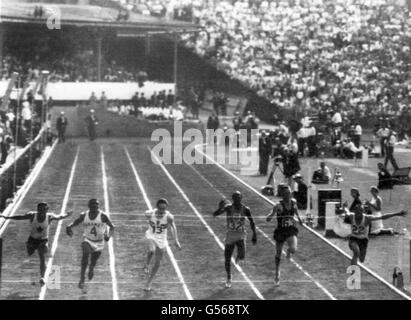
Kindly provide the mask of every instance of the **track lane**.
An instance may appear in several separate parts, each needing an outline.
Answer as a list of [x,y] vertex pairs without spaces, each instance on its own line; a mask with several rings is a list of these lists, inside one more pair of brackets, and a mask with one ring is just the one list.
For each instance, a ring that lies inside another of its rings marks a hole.
[[[83,229],[80,225],[73,229],[74,234],[72,238],[68,237],[63,231],[59,240],[59,244],[55,255],[54,264],[61,267],[61,280],[62,282],[60,290],[48,290],[45,299],[56,300],[86,300],[90,299],[97,300],[109,300],[113,299],[110,268],[109,261],[109,253],[106,244],[104,249],[95,269],[95,274],[94,278],[88,285],[88,290],[87,294],[83,294],[77,285],[80,278],[80,268],[82,253],[81,246]],[[104,209],[104,195],[101,166],[100,149],[101,142],[91,142],[81,139],[73,141],[80,146],[80,151],[77,168],[72,187],[68,208],[73,208],[74,212],[73,216],[68,219],[64,220],[62,228],[65,232],[65,227],[70,223],[77,218],[80,213],[87,210],[88,200],[93,197],[99,199],[101,208]]]
[[[177,276],[167,255],[165,253],[158,275],[153,283],[154,290],[150,293],[143,292],[143,289],[146,281],[146,277],[143,271],[143,267],[146,257],[146,248],[147,244],[144,235],[148,224],[144,214],[147,206],[141,192],[138,187],[127,157],[121,144],[110,143],[104,146],[104,153],[106,161],[106,171],[107,175],[109,200],[111,209],[111,217],[116,228],[114,239],[114,250],[116,257],[116,273],[117,271],[119,299],[153,299],[157,300],[172,299],[186,299],[185,295]],[[119,215],[115,212],[123,212]],[[137,211],[140,215],[135,215]]]
[[[1,299],[38,299],[39,293],[41,288],[38,282],[40,278],[39,269],[39,260],[36,252],[31,258],[28,257],[25,244],[30,232],[30,225],[28,221],[15,221],[11,220],[3,235],[3,256],[1,293],[0,294]],[[45,201],[49,203],[50,211],[58,214],[61,208],[65,191],[64,187],[67,183],[70,173],[71,166],[74,159],[76,147],[73,143],[65,145],[57,145],[53,153],[42,170],[31,188],[26,195],[16,212],[16,215],[20,215],[30,211],[36,210],[36,206],[38,202]],[[53,242],[53,237],[57,226],[57,222],[53,222],[50,226],[49,233],[49,243]]]
[[[348,290],[346,282],[348,277],[347,270],[349,263],[349,259],[338,252],[307,230],[300,227],[299,242],[299,251],[294,259],[309,273],[334,295],[339,299],[404,299],[378,280],[363,270],[361,273],[361,290]],[[214,165],[194,165],[194,168],[205,178],[212,183],[215,188],[224,194],[229,195],[233,189],[239,190],[243,193],[244,199],[248,199],[249,205],[262,215],[266,215],[272,208],[271,204],[265,201],[218,167]],[[274,228],[274,224],[268,224],[264,222],[263,217],[258,221],[258,225],[267,235],[271,236]],[[198,176],[194,170],[190,170],[193,174]]]
[[[198,219],[187,204],[184,199],[165,175],[162,170],[158,165],[153,164],[150,153],[145,144],[141,144],[133,145],[127,144],[131,157],[145,187],[152,203],[162,197],[166,197],[170,201],[169,209],[176,217],[176,223],[179,234],[180,242],[183,248],[181,252],[175,252],[176,256],[177,262],[182,261],[179,265],[187,283],[190,283],[189,288],[193,295],[194,299],[201,299],[205,300],[216,299],[258,299],[247,283],[241,282],[234,288],[227,290],[224,288],[225,278],[223,252],[212,237]],[[180,223],[178,215],[190,215],[194,218],[188,224]]]

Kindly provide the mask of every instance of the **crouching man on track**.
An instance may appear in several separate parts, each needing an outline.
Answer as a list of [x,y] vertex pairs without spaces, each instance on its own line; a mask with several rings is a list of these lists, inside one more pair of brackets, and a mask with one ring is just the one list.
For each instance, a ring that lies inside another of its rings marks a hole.
[[283,186],[280,190],[282,199],[279,203],[275,204],[271,213],[266,217],[266,221],[269,223],[276,214],[277,220],[277,227],[274,231],[274,239],[276,243],[275,270],[275,286],[278,286],[280,281],[280,264],[283,247],[286,241],[288,245],[287,254],[287,258],[290,259],[292,254],[296,253],[297,247],[297,241],[298,229],[296,226],[295,216],[302,226],[303,222],[298,213],[297,204],[296,200],[292,198],[290,186]]
[[351,261],[351,265],[357,265],[359,259],[362,264],[365,260],[367,251],[368,243],[369,232],[370,226],[373,221],[382,220],[388,219],[395,216],[405,216],[408,212],[403,210],[397,213],[385,214],[381,216],[377,217],[370,215],[364,214],[364,207],[360,204],[353,207],[353,212],[349,212],[345,213],[345,222],[346,222],[351,224],[351,234],[349,237],[349,247],[353,253],[353,256]]
[[[114,231],[114,226],[106,213],[99,209],[99,201],[96,199],[91,199],[88,204],[89,210],[82,212],[76,220],[66,227],[66,232],[68,236],[72,237],[73,233],[72,228],[82,223],[84,228],[83,235],[84,239],[82,243],[82,251],[81,270],[79,288],[85,292],[86,291],[85,284],[85,273],[90,260],[88,276],[88,281],[92,280],[94,273],[94,269],[104,247],[104,241],[108,242]],[[107,234],[107,225],[110,231]]]
[[[148,249],[146,262],[144,266],[144,272],[148,275],[148,279],[144,291],[151,291],[151,285],[154,278],[158,271],[165,250],[168,244],[167,235],[167,230],[170,225],[172,234],[175,240],[176,247],[181,250],[181,246],[178,239],[177,230],[173,215],[167,210],[168,202],[166,199],[159,199],[156,205],[157,209],[146,211],[146,218],[149,219],[149,227],[145,234],[146,238],[148,241]],[[149,265],[154,255],[155,257],[154,265],[150,273]]]
[[219,209],[213,213],[213,217],[226,213],[227,223],[227,231],[225,241],[225,266],[227,277],[226,288],[231,288],[231,260],[235,247],[237,247],[237,256],[235,260],[236,264],[245,259],[246,240],[247,236],[245,228],[245,217],[248,218],[253,233],[252,238],[252,242],[255,246],[257,242],[257,238],[255,226],[250,209],[246,206],[242,204],[242,194],[237,190],[232,196],[233,204],[229,203],[227,204],[225,200],[221,200],[219,204]]
[[48,212],[48,204],[44,202],[40,202],[37,206],[37,211],[32,211],[22,215],[13,216],[7,217],[9,216],[0,215],[3,219],[18,220],[30,220],[31,226],[30,235],[26,244],[27,253],[31,257],[37,249],[40,261],[40,279],[39,283],[43,286],[45,283],[44,275],[45,277],[46,265],[45,261],[48,251],[48,239],[50,222],[64,219],[70,216],[73,212],[69,211],[64,215],[55,215],[54,213]]

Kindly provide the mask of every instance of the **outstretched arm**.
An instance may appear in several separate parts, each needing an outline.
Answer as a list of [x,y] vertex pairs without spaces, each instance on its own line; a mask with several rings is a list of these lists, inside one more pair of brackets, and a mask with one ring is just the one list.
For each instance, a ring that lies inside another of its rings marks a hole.
[[170,227],[171,232],[175,241],[175,245],[176,245],[178,249],[181,249],[181,246],[178,239],[177,227],[176,227],[174,218],[173,216],[169,216],[168,221],[168,223]]
[[53,221],[57,221],[65,219],[72,215],[73,211],[70,210],[68,211],[64,214],[60,215],[51,215],[50,222]]
[[404,216],[408,214],[408,212],[404,210],[400,210],[402,211],[395,213],[385,214],[380,217],[370,217],[370,221],[383,220],[385,220],[391,218],[395,216]]
[[27,213],[23,215],[10,216],[0,215],[0,218],[2,218],[10,220],[27,220],[32,219],[34,214],[30,212]]
[[251,211],[247,208],[245,211],[245,215],[246,215],[250,223],[250,227],[251,227],[253,233],[252,238],[252,243],[255,244],[257,243],[257,237],[255,225],[254,221],[251,214]]

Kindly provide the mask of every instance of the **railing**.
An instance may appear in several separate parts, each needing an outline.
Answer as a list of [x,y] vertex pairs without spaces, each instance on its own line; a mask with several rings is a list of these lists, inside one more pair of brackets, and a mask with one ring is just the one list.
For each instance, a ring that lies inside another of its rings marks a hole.
[[9,158],[13,156],[13,152],[18,154],[15,155],[15,159],[11,162],[7,163],[4,168],[0,171],[0,211],[3,211],[7,205],[8,199],[12,199],[18,189],[24,182],[27,176],[42,153],[47,143],[47,131],[43,128],[39,133],[36,138],[23,149],[16,149],[9,154]]

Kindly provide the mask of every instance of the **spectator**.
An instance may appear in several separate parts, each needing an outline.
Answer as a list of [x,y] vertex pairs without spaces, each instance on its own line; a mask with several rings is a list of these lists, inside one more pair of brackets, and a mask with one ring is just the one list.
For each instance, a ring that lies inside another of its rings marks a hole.
[[[381,217],[382,215],[381,210],[382,212],[382,199],[379,195],[379,189],[373,185],[370,190],[372,197],[370,201],[367,200],[365,203],[369,213],[374,217]],[[370,229],[370,235],[394,235],[394,230],[391,228],[384,228],[382,220],[376,220],[372,221]]]
[[320,166],[313,174],[313,183],[320,184],[328,184],[330,181],[332,177],[330,169],[326,165],[324,161],[322,161],[320,162]]
[[94,92],[92,92],[90,97],[89,100],[89,106],[93,108],[95,108],[97,105],[97,98]]
[[383,164],[384,163],[378,163],[378,171],[379,169],[378,176],[378,188],[381,189],[392,189],[394,184],[394,182],[392,179],[391,175]]
[[302,178],[301,174],[295,174],[293,178],[296,183],[297,187],[295,191],[293,192],[293,196],[297,202],[297,205],[298,209],[307,209],[308,195],[308,188],[304,181],[303,180],[303,176]]
[[353,141],[356,147],[359,148],[360,146],[362,133],[362,129],[361,125],[357,122],[357,124],[355,125],[353,137]]
[[262,131],[259,138],[259,157],[260,161],[259,164],[259,174],[264,176],[267,175],[269,160],[270,155],[272,151],[271,148],[272,148],[271,143],[267,134],[265,131]]
[[381,154],[382,157],[385,157],[386,151],[387,141],[390,135],[390,128],[389,130],[385,123],[377,132],[377,136],[380,140],[380,144]]
[[[358,189],[357,188],[353,188],[350,190],[350,194],[353,199],[353,200],[349,208],[350,213],[351,212],[354,212],[354,208],[357,206],[361,206],[362,208],[362,202],[360,198],[360,194]],[[344,205],[346,207],[348,206],[347,202],[345,202]]]
[[397,141],[396,137],[397,133],[394,131],[392,131],[387,141],[386,148],[386,156],[384,164],[384,165],[387,169],[387,166],[388,162],[391,162],[392,167],[393,165],[394,170],[398,170],[399,168],[396,161],[394,157],[394,148]]
[[86,118],[85,120],[87,125],[88,133],[90,141],[94,141],[96,137],[96,127],[98,124],[98,119],[96,118],[94,109],[92,109],[91,108],[90,113]]
[[100,98],[100,103],[101,105],[104,109],[105,111],[107,107],[107,97],[104,91],[103,91]]
[[31,131],[32,121],[32,113],[31,109],[30,104],[28,101],[24,101],[22,104],[22,109],[21,114],[23,121],[23,126],[24,126],[26,131],[29,132]]

